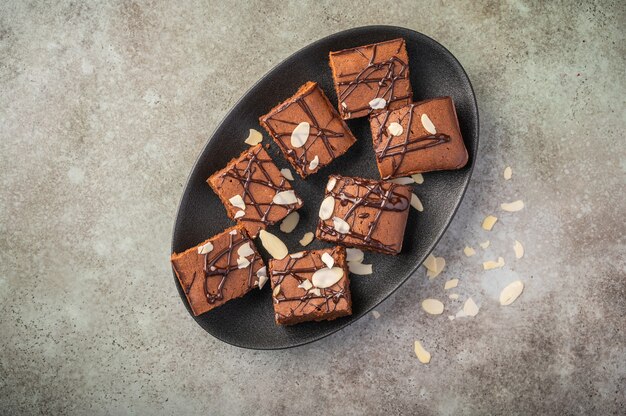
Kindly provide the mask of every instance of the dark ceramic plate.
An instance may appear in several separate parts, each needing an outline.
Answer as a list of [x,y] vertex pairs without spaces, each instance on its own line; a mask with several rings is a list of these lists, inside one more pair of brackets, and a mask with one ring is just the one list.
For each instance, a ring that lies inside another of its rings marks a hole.
[[[185,187],[173,232],[172,251],[180,252],[220,232],[234,223],[227,218],[224,207],[205,181],[212,174],[248,147],[244,142],[251,127],[263,132],[257,118],[292,94],[307,80],[317,81],[332,102],[337,103],[328,62],[328,52],[401,37],[405,39],[410,60],[410,73],[415,101],[438,96],[453,96],[462,133],[470,156],[467,166],[462,170],[424,174],[425,182],[414,187],[426,210],[420,213],[411,208],[401,254],[397,256],[366,253],[365,262],[374,264],[374,274],[369,276],[350,276],[354,315],[328,322],[306,323],[288,327],[275,325],[269,283],[261,290],[255,290],[214,310],[194,318],[199,325],[218,339],[236,346],[257,349],[277,349],[297,346],[323,338],[361,318],[400,287],[429,254],[448,226],[460,203],[468,184],[475,161],[478,143],[478,109],[471,84],[461,65],[449,51],[426,35],[404,28],[385,26],[370,26],[343,31],[315,42],[287,58],[256,83],[238,102],[218,127],[198,158]],[[305,202],[297,228],[290,234],[281,233],[276,225],[267,230],[280,236],[292,253],[303,249],[298,242],[305,232],[315,230],[318,208],[323,196],[328,175],[332,173],[369,178],[380,178],[375,162],[368,122],[365,117],[347,122],[358,141],[347,153],[303,182],[294,172],[293,186]],[[269,153],[280,168],[289,166],[277,147],[264,131],[264,143],[272,143]],[[174,277],[181,298],[191,315],[189,306],[179,283]],[[315,240],[307,249],[327,247],[327,243]]]

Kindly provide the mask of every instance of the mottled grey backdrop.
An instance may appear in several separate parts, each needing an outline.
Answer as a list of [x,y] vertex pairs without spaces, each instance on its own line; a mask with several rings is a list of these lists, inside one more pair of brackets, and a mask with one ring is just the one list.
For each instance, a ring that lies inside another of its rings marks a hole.
[[[623,2],[554,2],[437,1],[247,2],[238,5],[221,2],[32,2],[4,0],[0,5],[0,409],[2,414],[350,414],[624,414],[626,382],[625,141],[626,7]],[[429,283],[421,270],[379,309],[380,319],[369,316],[329,338],[301,348],[275,352],[256,352],[230,347],[210,337],[188,316],[174,287],[168,262],[171,227],[186,176],[212,130],[233,104],[260,76],[293,52],[319,38],[343,29],[370,24],[396,24],[420,31],[443,43],[464,65],[476,89],[481,117],[481,143],[474,177],[460,211],[435,252],[449,261],[444,275]],[[461,300],[471,295],[482,308],[474,319],[447,321],[461,304],[446,299],[446,314],[427,317],[418,304],[426,296],[443,297],[443,280],[459,277]],[[505,200],[524,199],[525,211],[502,215],[492,234],[480,230],[480,221]],[[514,305],[502,308],[496,301],[502,285],[519,277],[527,287]],[[497,272],[482,272],[479,261],[500,255],[507,257],[507,267]],[[493,245],[473,259],[464,258],[461,249],[489,237]],[[413,340],[420,339],[433,355],[430,365],[419,364],[413,352]],[[514,238],[526,244],[526,258],[515,262],[509,247]],[[513,180],[504,183],[501,169],[513,166]]]

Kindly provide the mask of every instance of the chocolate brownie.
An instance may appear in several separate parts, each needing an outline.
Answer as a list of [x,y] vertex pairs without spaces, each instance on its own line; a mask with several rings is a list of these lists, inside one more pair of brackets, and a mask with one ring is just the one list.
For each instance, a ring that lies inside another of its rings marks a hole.
[[244,225],[248,233],[252,238],[256,237],[260,229],[265,229],[267,225],[272,225],[286,217],[290,213],[302,206],[302,201],[295,192],[288,181],[284,178],[263,147],[259,144],[243,152],[238,158],[234,159],[223,169],[212,175],[207,181],[226,207],[228,216]]
[[330,61],[338,102],[339,111],[344,120],[366,116],[387,109],[395,109],[408,104],[412,99],[412,92],[409,78],[408,57],[404,38],[387,41],[329,53]]
[[350,293],[348,271],[345,260],[346,255],[344,247],[337,246],[328,249],[308,251],[292,254],[280,260],[273,259],[269,261],[270,279],[273,291],[272,296],[277,324],[289,325],[307,321],[313,321],[332,320],[342,316],[351,315],[351,297]]
[[170,258],[175,273],[184,291],[190,306],[195,316],[199,315],[222,305],[230,300],[243,296],[255,287],[262,286],[267,278],[266,268],[253,242],[248,236],[243,226],[237,225],[181,253],[173,253]]
[[304,178],[308,175],[316,172],[346,152],[356,140],[346,124],[339,115],[316,82],[307,82],[291,97],[271,110],[268,114],[260,117],[260,124],[266,129],[297,172]]
[[334,175],[330,175],[326,189],[325,198],[320,206],[319,219],[316,235],[319,239],[352,247],[356,247],[388,254],[398,254],[401,250],[411,197],[411,191],[410,187],[386,181],[380,181]]
[[385,111],[370,118],[370,124],[378,168],[382,178],[391,178],[430,171],[459,169],[466,165],[468,158],[468,154],[461,135],[453,101],[450,97],[440,97],[416,103],[391,111]]

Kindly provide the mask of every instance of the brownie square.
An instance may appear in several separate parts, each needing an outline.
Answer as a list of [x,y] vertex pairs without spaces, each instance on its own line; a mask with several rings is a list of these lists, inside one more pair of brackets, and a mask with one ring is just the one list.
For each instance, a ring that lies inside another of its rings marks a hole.
[[366,116],[387,109],[395,109],[406,105],[412,101],[412,92],[409,78],[408,57],[404,38],[387,41],[339,51],[331,52],[329,56],[338,102],[339,111],[344,120]]
[[270,270],[270,279],[273,292],[272,297],[274,305],[276,324],[289,325],[307,321],[331,320],[352,314],[348,272],[345,260],[345,248],[338,246],[327,249],[301,252],[292,254],[280,260],[271,259],[269,264]]
[[430,171],[459,169],[466,165],[468,156],[460,130],[452,97],[440,97],[416,103],[391,111],[385,111],[370,118],[370,125],[378,168],[382,178],[391,178]]
[[243,152],[238,158],[234,159],[223,169],[212,175],[207,181],[214,191],[220,198],[226,208],[228,216],[244,225],[249,235],[253,238],[257,236],[260,229],[265,229],[267,225],[272,225],[286,217],[290,213],[302,206],[302,201],[295,192],[288,181],[284,178],[263,147],[259,144]]
[[407,186],[385,181],[379,181],[335,175],[330,175],[326,189],[325,198],[320,206],[319,219],[316,235],[319,239],[352,247],[356,247],[388,254],[398,254],[401,250],[411,197],[411,189]]
[[267,275],[265,266],[253,242],[247,235],[245,230],[241,225],[237,225],[181,253],[173,253],[170,258],[175,273],[184,291],[190,306],[195,316],[199,315],[222,305],[230,300],[243,296],[255,287],[263,286]]
[[315,82],[307,82],[291,97],[271,110],[268,114],[260,117],[260,123],[269,133],[293,167],[303,178],[317,171],[345,153],[356,140],[352,133],[332,105],[324,93]]

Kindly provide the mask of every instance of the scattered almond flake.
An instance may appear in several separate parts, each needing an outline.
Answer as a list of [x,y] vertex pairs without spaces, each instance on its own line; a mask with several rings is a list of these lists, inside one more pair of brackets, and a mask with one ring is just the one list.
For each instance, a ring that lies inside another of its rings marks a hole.
[[207,243],[203,245],[198,247],[198,254],[206,254],[212,251],[214,247],[213,246],[211,242],[207,242]]
[[389,125],[387,129],[389,133],[393,136],[399,136],[403,133],[403,129],[402,125],[396,122],[394,122]]
[[338,217],[333,217],[333,226],[336,231],[341,234],[345,234],[349,232],[350,231],[350,227],[348,223],[344,220]]
[[245,211],[241,210],[239,210],[239,212],[238,210],[234,216],[234,219],[237,219],[242,217],[245,216]]
[[239,257],[247,257],[255,254],[254,250],[250,247],[250,242],[245,242],[247,243],[243,244],[238,248],[237,253]]
[[295,211],[293,211],[288,216],[284,218],[279,227],[280,230],[285,233],[291,233],[296,227],[299,221],[300,217],[299,213]]
[[317,288],[327,288],[332,286],[341,280],[344,274],[343,268],[338,267],[334,267],[332,268],[323,268],[315,272],[312,277],[312,281],[313,285]]
[[372,310],[372,314],[374,318],[375,319],[379,319],[380,315],[380,313],[379,312],[374,310],[373,312]]
[[301,288],[307,291],[313,287],[313,284],[307,279],[303,280],[298,286],[298,288]]
[[242,210],[246,210],[246,206],[244,201],[241,195],[237,194],[229,199],[229,201],[234,207],[239,208]]
[[419,361],[423,364],[427,364],[430,362],[431,358],[431,354],[427,351],[424,348],[420,342],[416,340],[414,346],[414,351]]
[[504,288],[500,294],[499,302],[502,306],[506,306],[512,304],[521,294],[524,288],[523,283],[519,280],[518,280],[511,283]]
[[322,262],[324,262],[324,263],[329,269],[333,267],[335,262],[333,257],[328,253],[323,253],[321,257]]
[[424,181],[423,175],[420,173],[415,174],[411,175],[411,177],[414,181],[414,182],[418,184],[422,184]]
[[466,312],[462,309],[461,309],[456,313],[455,317],[458,318],[465,317],[467,316]]
[[429,270],[435,270],[436,268],[436,258],[432,253],[427,256],[428,257],[424,260],[423,265]]
[[424,311],[430,314],[434,315],[438,315],[442,314],[444,310],[444,306],[442,302],[436,299],[429,298],[422,301],[421,305]]
[[245,141],[245,143],[254,146],[260,143],[262,143],[261,142],[263,138],[262,134],[258,131],[254,129],[250,129],[249,131],[249,135]]
[[228,233],[231,235],[235,235],[237,234],[237,230],[233,230]]
[[497,221],[497,217],[490,215],[483,220],[482,227],[484,230],[491,231],[493,227]]
[[508,212],[516,212],[522,210],[524,207],[524,203],[522,200],[518,200],[510,203],[505,203],[501,204],[501,209]]
[[452,288],[456,288],[458,285],[459,279],[458,278],[447,280],[444,286],[444,290],[447,290]]
[[299,242],[302,246],[305,246],[309,244],[313,241],[314,237],[314,234],[311,232],[306,232],[303,237]]
[[466,301],[463,307],[463,312],[464,312],[466,316],[476,316],[479,311],[479,308],[475,303],[471,297],[466,300]]
[[295,148],[299,148],[303,146],[307,142],[310,132],[310,126],[308,122],[300,122],[293,131],[291,135],[291,146]]
[[346,261],[349,262],[359,262],[363,261],[364,257],[364,252],[361,250],[357,248],[346,248]]
[[246,268],[250,265],[250,261],[247,258],[243,257],[239,257],[237,260],[238,269],[241,269]]
[[348,267],[350,272],[356,275],[369,275],[373,273],[372,264],[364,264],[360,262],[354,261],[350,262],[348,262]]
[[459,295],[455,293],[451,294],[449,296],[450,299],[455,300],[459,298]]
[[484,270],[490,270],[498,268],[502,268],[505,264],[504,258],[500,257],[499,257],[497,261],[489,261],[483,262],[483,266]]
[[422,124],[427,131],[431,134],[435,134],[437,133],[436,129],[434,125],[430,119],[426,113],[422,114],[421,119]]
[[309,166],[309,170],[314,170],[318,167],[319,163],[319,159],[318,155],[315,155],[315,156],[311,162],[310,162]]
[[423,212],[424,209],[422,204],[420,200],[415,193],[412,193],[411,196],[411,201],[410,203],[413,208],[420,212]]
[[515,254],[516,259],[521,259],[524,255],[524,248],[522,244],[519,241],[515,240],[515,243],[513,247]]
[[281,175],[285,178],[290,181],[293,181],[294,179],[292,172],[287,168],[284,168],[280,170]]
[[314,289],[310,289],[309,292],[310,293],[316,296],[321,296],[321,292],[319,288],[312,288]]
[[327,184],[326,189],[329,192],[331,192],[333,189],[336,183],[336,178],[331,176]]
[[480,247],[484,249],[488,248],[490,246],[490,242],[491,241],[487,240],[481,243],[479,243]]
[[321,203],[318,215],[321,220],[325,220],[330,219],[334,211],[335,202],[335,198],[334,197],[329,195]]
[[289,205],[298,203],[298,200],[295,194],[295,191],[291,190],[287,190],[285,191],[281,191],[275,194],[273,198],[272,202],[279,205]]
[[476,253],[476,252],[472,247],[466,246],[465,247],[463,251],[465,255],[465,256],[470,257],[475,255]]
[[410,177],[401,177],[397,178],[389,179],[388,182],[392,182],[393,183],[402,185],[413,184],[414,182],[414,180]]
[[280,293],[280,284],[279,284],[275,286],[272,293],[274,298],[275,297],[279,295],[278,294]]
[[300,252],[296,253],[290,254],[290,257],[296,259],[302,258],[303,257],[305,253],[303,252]]
[[449,314],[448,319],[451,321],[455,319],[455,316],[451,315],[450,316]]
[[383,98],[374,98],[369,102],[369,106],[373,109],[383,109],[386,107],[387,103],[385,99]]
[[280,260],[287,256],[288,252],[287,248],[283,242],[276,236],[270,233],[265,230],[261,230],[259,234],[260,240],[264,247],[273,258]]
[[510,180],[512,176],[512,168],[509,166],[507,166],[504,170],[503,175],[505,180]]
[[[430,255],[429,256],[424,263],[424,264],[427,269],[427,275],[431,280],[438,276],[442,272],[445,267],[446,263],[444,257],[437,257],[431,256],[433,257],[429,261]],[[428,261],[428,265],[427,262],[425,262]]]
[[258,279],[258,286],[260,290],[264,286],[268,279],[267,272],[267,267],[263,266],[259,270],[258,269],[256,274]]

